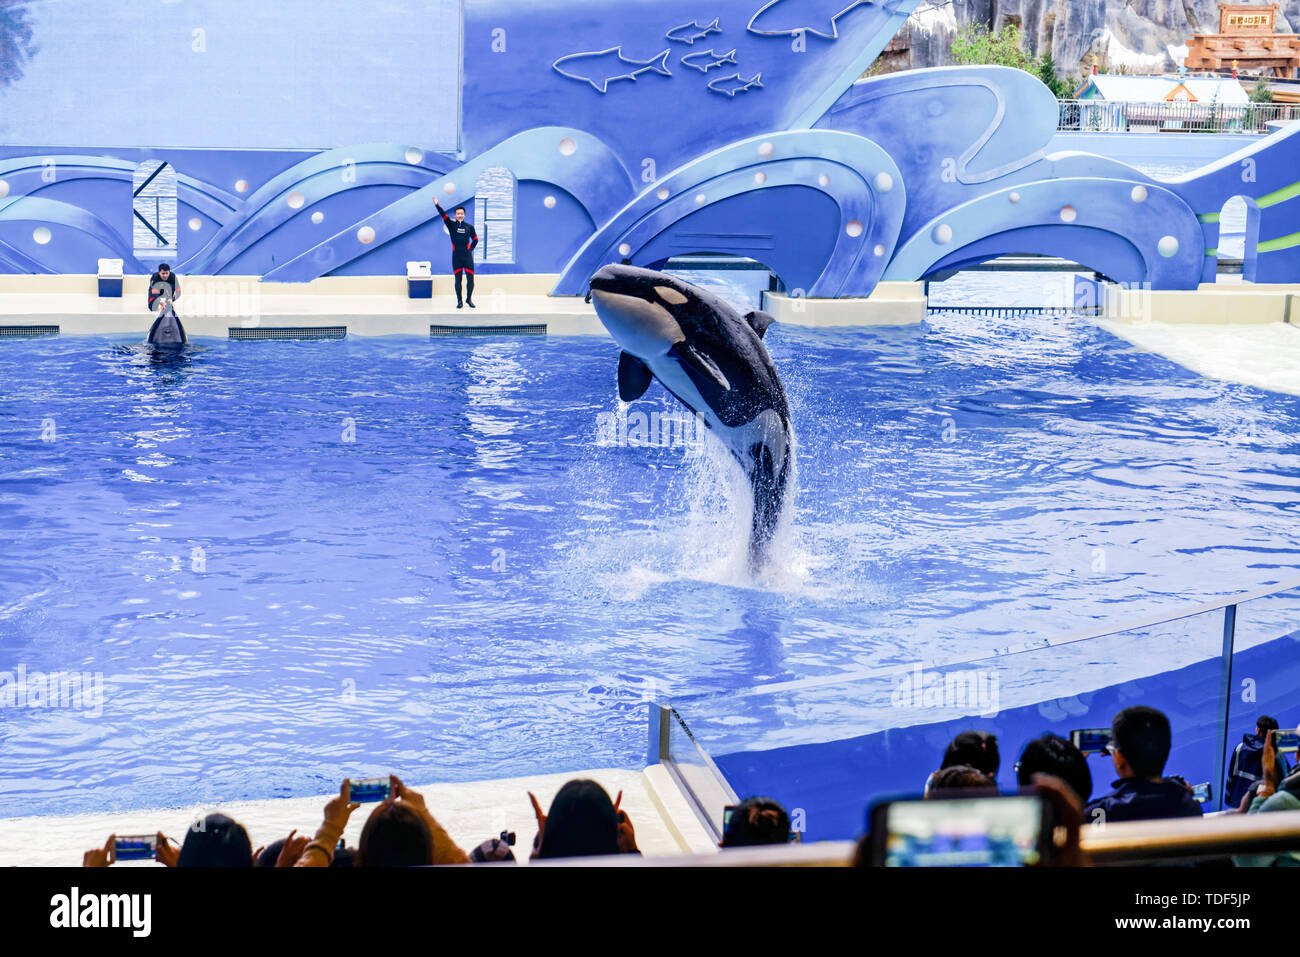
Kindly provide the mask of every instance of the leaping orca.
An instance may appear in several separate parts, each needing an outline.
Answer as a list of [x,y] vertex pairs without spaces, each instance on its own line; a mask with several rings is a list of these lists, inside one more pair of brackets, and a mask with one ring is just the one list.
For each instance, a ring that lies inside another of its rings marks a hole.
[[158,318],[154,322],[149,332],[148,343],[156,345],[180,346],[187,343],[187,337],[185,331],[170,302],[166,302],[161,308]]
[[788,405],[780,379],[761,338],[773,319],[766,312],[752,311],[743,315],[709,292],[660,272],[626,265],[605,265],[591,279],[592,301],[599,318],[621,348],[618,369],[619,396],[631,402],[645,393],[653,377],[706,423],[744,468],[753,492],[753,514],[749,545],[750,566],[755,571],[766,562],[768,549],[780,519],[792,473],[793,447]]

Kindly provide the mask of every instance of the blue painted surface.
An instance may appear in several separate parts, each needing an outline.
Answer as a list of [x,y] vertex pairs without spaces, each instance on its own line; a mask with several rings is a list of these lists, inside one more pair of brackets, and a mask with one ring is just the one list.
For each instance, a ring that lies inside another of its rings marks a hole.
[[[1035,76],[1003,67],[955,67],[858,79],[915,6],[917,0],[870,0],[838,6],[815,0],[717,0],[707,9],[686,0],[637,0],[613,7],[600,0],[468,0],[462,10],[444,1],[418,32],[424,62],[414,63],[408,35],[385,54],[399,67],[391,83],[352,126],[334,121],[338,98],[294,99],[322,84],[319,62],[297,66],[302,48],[258,80],[284,92],[237,112],[218,95],[181,97],[185,125],[153,134],[125,110],[112,136],[100,125],[64,127],[79,144],[0,149],[0,271],[91,273],[98,257],[124,258],[131,273],[154,266],[130,256],[131,214],[124,185],[142,159],[171,158],[178,175],[179,251],[173,258],[183,273],[250,273],[293,283],[325,275],[402,274],[407,259],[432,259],[441,270],[448,256],[432,199],[474,205],[476,184],[486,168],[505,168],[519,184],[511,261],[483,264],[482,272],[559,272],[558,293],[580,294],[595,267],[620,258],[650,265],[675,252],[715,252],[759,258],[790,288],[815,296],[866,296],[881,278],[906,280],[1005,253],[1045,252],[1084,262],[1115,280],[1165,289],[1191,288],[1215,272],[1222,205],[1239,194],[1258,205],[1258,250],[1247,240],[1245,276],[1261,282],[1300,281],[1300,202],[1285,191],[1300,181],[1300,129],[1228,141],[1176,136],[1100,140],[1057,134],[1058,104]],[[248,51],[229,51],[226,21],[252,0],[238,0],[214,20],[207,59],[177,61],[184,78],[233,84],[246,74]],[[49,112],[48,90],[31,86],[46,62],[39,53],[0,92],[24,132]],[[373,65],[350,59],[313,27],[300,43],[340,53],[329,69],[353,96],[375,83]],[[109,103],[143,84],[153,66],[122,76],[127,57],[107,57],[102,80]],[[101,24],[104,49],[130,52],[141,45],[128,18]],[[327,147],[298,151],[250,149],[284,142],[268,125],[289,110],[296,141]],[[1151,172],[1160,156],[1200,167],[1173,178]],[[171,21],[155,41],[170,51],[185,35]],[[410,132],[412,113],[429,118],[419,137]],[[175,141],[213,147],[203,150],[164,149]],[[35,43],[49,26],[38,16]]]
[[[1026,741],[1049,731],[1068,738],[1072,729],[1109,727],[1114,714],[1125,707],[1144,705],[1158,708],[1169,717],[1175,734],[1166,773],[1183,775],[1192,785],[1214,780],[1219,728],[1216,715],[1221,662],[1214,658],[1159,675],[1111,685],[1070,697],[1009,709],[989,718],[978,716],[887,731],[847,739],[762,751],[714,755],[716,764],[740,796],[765,794],[806,813],[809,840],[854,839],[865,831],[865,811],[870,799],[884,795],[920,795],[930,772],[938,768],[949,740],[962,731],[976,729],[997,734],[1001,760],[998,784],[1006,792],[1017,788],[1014,765]],[[1299,631],[1234,655],[1234,706],[1230,713],[1227,755],[1251,731],[1259,714],[1273,714],[1284,728],[1300,724],[1300,635]],[[1109,791],[1116,776],[1110,757],[1089,757],[1094,798]],[[1260,679],[1257,699],[1248,705],[1236,700],[1241,675]],[[1216,802],[1222,783],[1214,783]]]
[[[645,703],[923,661],[984,659],[1009,643],[1101,627],[1121,616],[1173,613],[1192,601],[1300,575],[1295,468],[1300,449],[1300,398],[1203,378],[1073,316],[993,317],[944,312],[915,327],[816,329],[777,324],[764,337],[788,394],[799,454],[791,524],[770,572],[757,580],[748,571],[749,483],[718,444],[602,444],[600,424],[617,414],[617,347],[601,337],[353,338],[332,342],[193,341],[183,355],[156,358],[141,349],[147,318],[133,341],[74,337],[0,342],[0,672],[78,670],[104,674],[104,711],[0,707],[0,817],[323,793],[340,778],[393,772],[410,781],[467,781],[598,767],[641,767],[646,745]],[[1209,657],[1219,646],[1213,623],[1111,643],[1074,658],[1067,647],[1009,659],[1000,673],[1004,705],[1071,695]],[[711,749],[722,731],[740,739],[714,753],[814,744],[937,718],[889,707],[887,686],[880,708],[837,690],[788,702],[767,695],[713,725],[714,710],[683,706]],[[1007,274],[981,273],[979,293],[931,292],[951,304],[1010,300]],[[681,409],[656,383],[628,415]],[[940,742],[916,758],[923,774]],[[58,440],[41,440],[47,418]]]

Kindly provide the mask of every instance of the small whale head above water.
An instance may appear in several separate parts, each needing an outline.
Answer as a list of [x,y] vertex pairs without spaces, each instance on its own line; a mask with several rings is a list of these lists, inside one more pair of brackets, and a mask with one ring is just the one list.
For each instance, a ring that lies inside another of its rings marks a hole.
[[699,416],[742,465],[751,484],[754,505],[750,541],[750,565],[756,569],[766,561],[767,550],[781,517],[792,473],[793,447],[788,405],[783,387],[762,339],[773,317],[756,310],[743,315],[712,293],[661,272],[625,265],[606,265],[591,277],[592,301],[599,319],[622,349],[617,375],[620,398],[630,402],[644,394],[653,378]]
[[166,302],[160,308],[159,315],[151,327],[148,338],[149,344],[168,346],[181,346],[187,344],[187,337],[185,331],[170,302]]

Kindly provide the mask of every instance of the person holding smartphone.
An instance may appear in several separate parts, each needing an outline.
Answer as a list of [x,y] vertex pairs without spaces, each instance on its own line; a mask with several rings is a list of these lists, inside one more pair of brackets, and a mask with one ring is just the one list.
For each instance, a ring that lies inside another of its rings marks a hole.
[[1171,728],[1167,717],[1155,708],[1137,706],[1122,710],[1113,718],[1110,751],[1114,766],[1120,777],[1112,783],[1113,790],[1090,802],[1085,809],[1085,819],[1089,821],[1103,820],[1108,822],[1203,816],[1203,808],[1186,785],[1163,776],[1172,744]]
[[[1300,771],[1285,778],[1282,777],[1274,740],[1277,729],[1269,729],[1266,735],[1263,754],[1264,777],[1246,813],[1250,814],[1300,810]],[[1285,852],[1277,854],[1247,855],[1234,855],[1233,861],[1236,866],[1300,866],[1300,852]]]

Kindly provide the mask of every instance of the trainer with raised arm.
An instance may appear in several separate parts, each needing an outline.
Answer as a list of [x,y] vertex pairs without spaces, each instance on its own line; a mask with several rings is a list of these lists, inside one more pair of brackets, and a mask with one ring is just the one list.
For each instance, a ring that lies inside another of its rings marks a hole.
[[[466,304],[471,308],[476,308],[472,300],[474,285],[474,262],[472,252],[479,242],[474,226],[466,221],[465,206],[459,205],[453,209],[454,217],[448,214],[435,199],[435,205],[448,230],[453,248],[452,267],[455,279],[455,286],[458,310]],[[466,277],[465,295],[462,300],[462,276]]]

